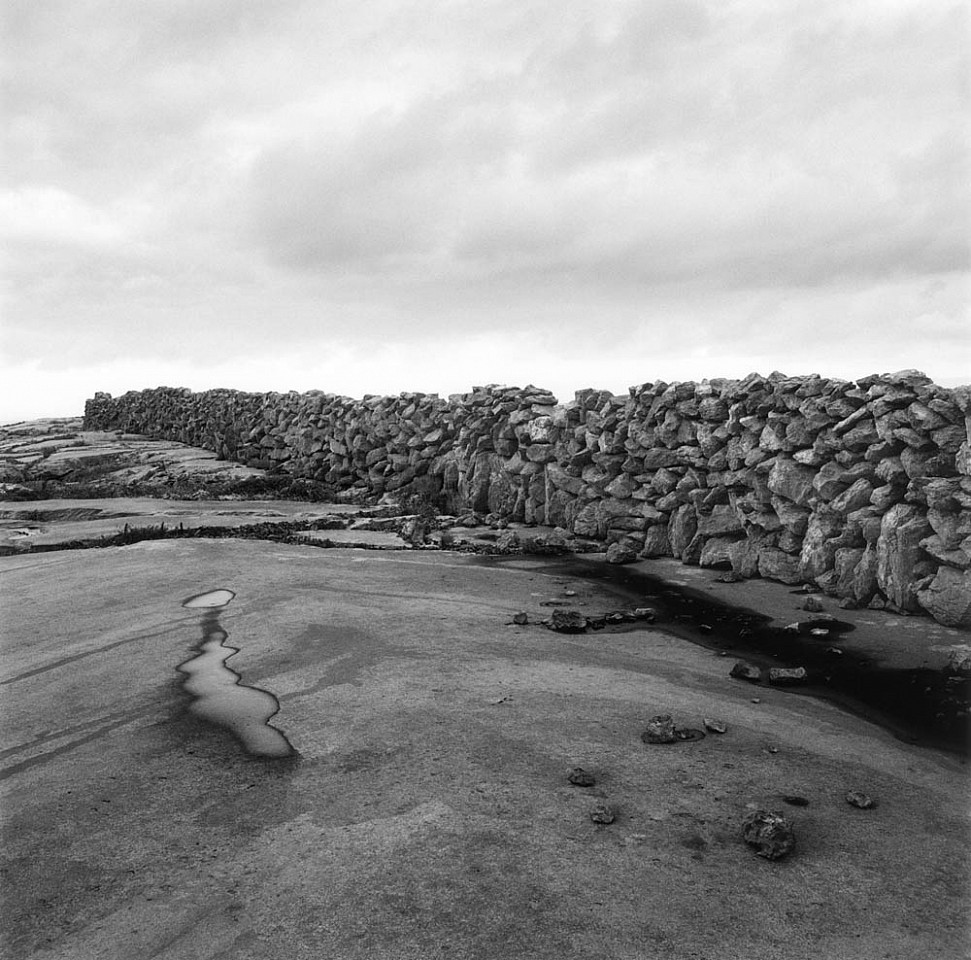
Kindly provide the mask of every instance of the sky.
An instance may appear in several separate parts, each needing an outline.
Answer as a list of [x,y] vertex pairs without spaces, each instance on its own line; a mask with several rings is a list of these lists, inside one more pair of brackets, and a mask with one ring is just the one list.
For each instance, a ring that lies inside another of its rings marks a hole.
[[2,298],[0,311],[0,422],[81,413],[86,397],[164,385],[269,391],[318,389],[354,397],[415,391],[449,394],[490,383],[549,387],[562,402],[586,386],[622,393],[632,384],[784,372],[845,378],[916,367],[944,386],[971,382],[969,294],[969,24],[966,4],[939,0],[242,0],[5,0],[2,15]]

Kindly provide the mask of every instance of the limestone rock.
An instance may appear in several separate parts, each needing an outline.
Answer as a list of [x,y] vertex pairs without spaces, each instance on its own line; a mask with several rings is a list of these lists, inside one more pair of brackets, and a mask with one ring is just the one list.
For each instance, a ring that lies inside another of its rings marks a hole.
[[641,740],[646,743],[653,744],[666,744],[675,742],[677,738],[673,718],[669,715],[659,715],[654,717],[648,722],[647,727],[641,735]]
[[768,682],[773,685],[780,686],[788,686],[801,685],[808,682],[808,678],[807,671],[802,667],[795,668],[770,668],[768,672]]
[[586,631],[587,621],[584,615],[579,611],[571,609],[555,609],[552,613],[550,623],[550,629],[558,632],[569,633],[581,633]]
[[762,678],[762,672],[760,668],[744,661],[737,661],[731,669],[730,676],[739,679],[745,680],[751,682],[760,682]]
[[927,586],[916,593],[916,598],[919,605],[938,621],[946,626],[964,628],[971,627],[971,570],[959,570],[953,567],[941,566],[933,579]]
[[904,610],[912,610],[917,608],[914,584],[914,572],[922,554],[919,542],[933,532],[924,516],[911,506],[898,503],[884,515],[877,547],[877,584],[884,595],[897,607]]
[[606,554],[606,563],[621,565],[633,563],[638,561],[638,555],[634,550],[618,542],[614,542],[608,548]]
[[742,838],[747,844],[756,848],[757,855],[769,860],[777,860],[791,853],[796,844],[795,836],[792,823],[785,817],[778,813],[760,809],[751,812],[744,819],[742,825]]

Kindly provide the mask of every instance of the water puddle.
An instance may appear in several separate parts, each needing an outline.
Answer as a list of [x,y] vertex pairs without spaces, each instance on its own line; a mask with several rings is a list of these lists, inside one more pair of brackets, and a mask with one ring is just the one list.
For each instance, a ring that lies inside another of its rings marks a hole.
[[250,755],[269,758],[291,757],[296,753],[284,734],[268,722],[280,710],[277,698],[263,689],[243,684],[239,675],[225,664],[240,650],[227,644],[228,635],[219,622],[219,612],[235,598],[235,592],[225,589],[219,589],[190,597],[182,603],[183,607],[201,610],[202,639],[195,647],[196,655],[179,664],[176,669],[185,676],[181,686],[193,698],[188,710],[199,718],[227,729]]

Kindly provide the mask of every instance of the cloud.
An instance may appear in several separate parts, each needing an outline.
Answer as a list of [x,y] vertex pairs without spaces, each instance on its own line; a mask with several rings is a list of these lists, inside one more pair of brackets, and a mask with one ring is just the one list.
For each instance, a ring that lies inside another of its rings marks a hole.
[[107,0],[12,0],[5,9],[8,285],[3,338],[8,357],[52,369],[117,360],[225,365],[253,354],[303,358],[337,348],[367,381],[369,353],[396,342],[408,357],[435,344],[488,335],[575,369],[574,355],[612,375],[629,341],[672,370],[722,364],[737,353],[786,369],[785,356],[837,363],[815,340],[825,334],[888,369],[909,365],[915,349],[951,371],[967,365],[968,181],[966,12],[950,0],[637,0],[597,5],[575,0],[427,4],[416,0],[159,1],[133,8]]

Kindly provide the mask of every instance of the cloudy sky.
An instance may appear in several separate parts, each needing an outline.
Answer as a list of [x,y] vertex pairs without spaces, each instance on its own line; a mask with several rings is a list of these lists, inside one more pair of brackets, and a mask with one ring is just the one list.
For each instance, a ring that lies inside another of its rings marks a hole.
[[969,32],[964,3],[940,0],[315,0],[5,0],[3,14],[4,179],[0,215],[4,243],[0,421],[79,412],[90,395],[161,385],[276,390],[317,388],[353,396],[414,390],[447,394],[491,382],[548,386],[563,400],[587,385],[623,392],[630,384],[781,371],[850,377],[914,367],[949,385],[971,381],[968,164]]

